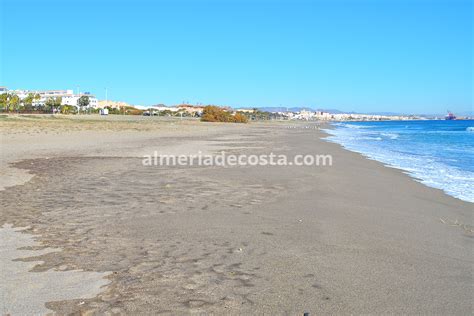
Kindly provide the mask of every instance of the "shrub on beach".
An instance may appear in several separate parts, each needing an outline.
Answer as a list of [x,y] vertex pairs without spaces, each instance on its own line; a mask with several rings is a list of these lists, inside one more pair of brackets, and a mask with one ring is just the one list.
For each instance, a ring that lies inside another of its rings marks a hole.
[[248,121],[247,117],[240,113],[237,113],[234,115],[223,109],[216,106],[207,106],[203,108],[203,113],[201,117],[201,121],[210,122],[222,122],[243,123],[247,123]]
[[234,119],[236,123],[247,123],[248,121],[248,117],[243,114],[238,112],[234,115]]

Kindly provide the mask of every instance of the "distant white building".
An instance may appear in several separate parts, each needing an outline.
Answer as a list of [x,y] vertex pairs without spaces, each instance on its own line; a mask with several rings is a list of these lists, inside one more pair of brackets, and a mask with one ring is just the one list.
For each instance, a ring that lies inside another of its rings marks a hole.
[[177,112],[181,109],[179,107],[175,107],[159,106],[152,106],[148,108],[155,110],[153,111],[164,111]]
[[296,119],[303,120],[311,120],[315,117],[315,113],[311,111],[303,110],[302,110],[296,114],[294,118]]
[[319,120],[333,120],[335,116],[330,113],[322,111],[316,111],[315,118]]
[[77,106],[77,102],[81,96],[85,96],[89,97],[90,102],[88,107],[93,108],[97,108],[99,103],[97,98],[93,95],[88,92],[74,94],[73,90],[9,90],[5,87],[0,87],[0,94],[7,93],[12,93],[18,95],[21,100],[27,97],[31,93],[40,95],[40,99],[35,101],[32,106],[44,106],[46,102],[49,98],[56,97],[61,97],[61,105]]
[[242,108],[238,109],[236,109],[235,112],[250,113],[254,113],[254,109]]
[[107,107],[113,109],[120,109],[126,107],[137,107],[134,105],[132,105],[125,102],[117,101],[106,100],[102,100],[98,102],[98,107],[102,109]]

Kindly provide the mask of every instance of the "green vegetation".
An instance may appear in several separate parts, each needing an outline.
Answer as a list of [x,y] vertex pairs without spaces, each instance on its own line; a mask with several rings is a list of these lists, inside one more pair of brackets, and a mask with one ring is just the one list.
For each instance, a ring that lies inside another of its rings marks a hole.
[[15,94],[7,93],[0,95],[0,107],[2,111],[11,112],[19,112],[20,108],[21,102],[20,98]]
[[238,112],[233,115],[229,112],[219,107],[215,106],[205,106],[203,112],[202,116],[200,121],[211,122],[220,122],[243,123],[248,123],[248,118],[243,114]]
[[141,115],[143,114],[143,110],[140,110],[135,108],[131,106],[125,106],[127,107],[114,108],[110,107],[106,107],[107,110],[108,108],[108,113],[113,115],[113,114],[132,115]]
[[40,100],[40,96],[39,94],[29,93],[27,97],[26,97],[22,100],[23,106],[23,111],[21,112],[31,112],[35,110],[33,103],[38,101]]
[[272,113],[268,112],[261,111],[255,108],[253,109],[253,113],[250,114],[251,119],[254,120],[267,120],[271,119],[272,115]]
[[60,97],[51,97],[47,99],[45,103],[45,109],[44,109],[46,112],[53,113],[53,114],[58,111],[59,107],[60,107],[62,102],[62,98]]
[[57,99],[48,100],[47,104],[43,105],[37,103],[41,98],[39,94],[34,93],[30,93],[22,99],[15,93],[2,93],[0,96],[0,111],[4,112],[17,113],[51,113],[53,109],[58,107],[62,101]]
[[77,104],[79,107],[81,113],[83,108],[83,107],[87,107],[90,103],[90,100],[88,96],[83,95],[78,99]]
[[69,105],[61,105],[60,108],[60,113],[63,114],[73,114],[77,113],[77,108],[75,106]]
[[[22,99],[14,93],[4,93],[0,95],[0,112],[9,113],[36,113],[53,114],[57,113],[66,114],[79,114],[84,112],[87,107],[87,113],[92,114],[99,114],[100,108],[90,108],[91,101],[89,95],[82,95],[77,101],[77,105],[70,105],[62,104],[62,97],[50,97],[43,102],[40,95],[36,93],[31,93]],[[216,106],[209,105],[204,108],[202,113],[195,111],[188,111],[184,108],[179,108],[179,111],[149,109],[146,111],[138,109],[132,106],[127,106],[118,108],[106,107],[108,110],[108,114],[114,115],[143,115],[154,116],[177,117],[197,117],[201,116],[201,121],[214,122],[246,123],[250,120],[264,120],[273,119],[272,114],[254,109],[253,112],[233,112],[225,108]]]

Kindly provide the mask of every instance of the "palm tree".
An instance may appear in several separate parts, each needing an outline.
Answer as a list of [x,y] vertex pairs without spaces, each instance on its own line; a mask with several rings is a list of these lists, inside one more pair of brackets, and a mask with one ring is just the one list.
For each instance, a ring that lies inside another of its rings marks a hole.
[[29,93],[22,101],[24,109],[24,110],[29,111],[31,111],[33,108],[33,103],[35,99],[35,94],[33,93]]
[[0,110],[4,111],[7,110],[8,110],[8,97],[9,97],[8,93],[3,93],[1,94],[0,95]]
[[60,106],[62,102],[62,98],[60,97],[55,97],[57,98],[51,97],[49,97],[46,102],[46,105],[49,109],[50,107],[52,112],[54,115],[56,109]]
[[21,100],[20,99],[18,95],[14,94],[9,94],[8,102],[8,106],[7,107],[9,111],[13,111],[18,110],[20,103]]

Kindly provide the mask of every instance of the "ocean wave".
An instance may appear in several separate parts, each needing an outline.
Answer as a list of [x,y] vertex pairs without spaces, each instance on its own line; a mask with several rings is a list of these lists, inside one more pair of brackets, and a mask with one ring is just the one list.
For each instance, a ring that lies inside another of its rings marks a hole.
[[382,137],[378,137],[374,136],[376,137],[366,136],[362,136],[358,137],[354,137],[354,139],[365,140],[369,140],[382,141],[383,139]]
[[427,163],[422,157],[412,157],[401,155],[396,155],[388,151],[370,152],[361,148],[356,148],[352,146],[344,147],[364,154],[370,158],[381,162],[391,167],[402,169],[418,181],[428,186],[443,190],[448,194],[465,201],[474,202],[474,173],[463,171],[457,169],[438,162]]
[[[415,148],[410,149],[413,144],[400,142],[398,146],[388,140],[394,137],[399,137],[399,133],[394,133],[374,131],[359,131],[355,132],[341,126],[342,127],[326,131],[331,135],[325,139],[331,142],[337,143],[349,150],[357,152],[370,159],[382,162],[385,166],[401,169],[417,181],[434,188],[440,189],[452,196],[468,202],[474,202],[474,172],[466,170],[450,165],[448,161],[444,161],[446,157],[438,157],[436,149],[434,152],[422,150]],[[387,142],[378,142],[381,138],[375,135],[381,135]],[[464,148],[462,155],[469,155]],[[474,131],[471,127],[470,131]]]
[[474,132],[474,127],[468,127],[467,126],[466,131],[470,132]]
[[399,138],[399,134],[395,133],[381,133],[382,136],[387,137],[393,140],[397,139]]
[[373,128],[374,126],[367,125],[363,125],[347,124],[342,124],[342,126],[353,129],[364,129]]

